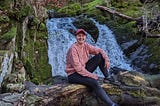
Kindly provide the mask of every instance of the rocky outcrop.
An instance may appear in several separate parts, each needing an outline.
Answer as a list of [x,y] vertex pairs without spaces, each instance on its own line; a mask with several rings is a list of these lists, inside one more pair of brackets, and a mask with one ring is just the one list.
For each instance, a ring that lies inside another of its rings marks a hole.
[[[84,106],[88,104],[88,105],[97,106],[101,105],[102,106],[104,105],[104,103],[96,97],[96,95],[84,86],[83,85],[64,83],[54,84],[50,86],[44,85],[36,85],[30,82],[24,82],[25,89],[22,93],[18,93],[10,94],[12,93],[2,94],[0,95],[1,99],[0,100],[1,103],[6,104],[10,103],[11,105],[12,106],[16,103],[18,105],[22,105],[27,106],[32,104],[34,106],[40,105],[41,106]],[[113,73],[117,73],[114,77],[116,81],[116,82],[110,82],[104,83],[102,82],[102,78],[99,78],[99,82],[103,88],[109,95],[113,101],[117,102],[119,105],[124,106],[129,106],[127,105],[134,106],[136,105],[141,106],[145,106],[143,105],[150,106],[150,105],[159,106],[160,104],[160,90],[158,86],[159,86],[160,82],[160,75],[148,75],[142,74],[138,72],[132,71],[132,72],[124,70],[120,70],[120,72],[115,72]],[[120,83],[116,83],[117,81]]]
[[[0,68],[0,72],[2,77],[0,82],[2,82],[4,77],[7,80],[3,82],[4,87],[6,91],[10,89],[14,91],[18,91],[16,89],[22,88],[21,89],[20,91],[24,89],[22,82],[26,79],[32,80],[36,83],[41,83],[48,78],[51,77],[50,65],[48,64],[47,51],[47,41],[46,43],[47,33],[45,23],[47,16],[47,11],[45,7],[38,2],[35,4],[31,2],[35,2],[32,0],[16,0],[7,2],[7,0],[2,1],[6,5],[1,5],[4,9],[5,10],[0,10],[0,16],[1,14],[0,21],[0,53],[5,51],[9,51],[9,56],[12,52],[13,56],[12,59],[12,63],[5,63],[6,64],[5,68],[7,65],[11,67],[9,73],[7,69],[4,76],[3,71],[4,69]],[[4,66],[4,64],[4,54],[0,55],[0,65]],[[19,67],[19,69],[14,65],[12,65],[19,61],[23,64],[23,67]],[[44,70],[47,71],[48,75],[38,75],[37,71],[41,72],[40,73],[44,72],[45,74]],[[42,81],[38,80],[40,79],[44,80]],[[34,10],[34,6],[35,8],[36,6],[35,11]],[[42,72],[38,71],[41,70]],[[13,41],[14,38],[14,43]],[[40,60],[42,59],[43,61]],[[40,64],[42,65],[37,65]],[[34,80],[33,78],[34,75]]]
[[[158,74],[155,81],[155,76],[146,75],[136,72],[121,71],[121,72],[116,75],[117,79],[120,82],[118,83],[113,82],[107,83],[102,83],[100,80],[101,85],[103,88],[110,96],[114,101],[123,106],[126,105],[156,105],[156,106],[160,105],[160,101],[159,103],[160,97],[160,91],[153,83],[157,82],[160,78],[160,74],[159,76]],[[81,106],[84,102],[84,105],[94,100],[97,102],[92,105],[93,106],[95,106],[100,103],[103,104],[103,102],[98,99],[97,99],[95,95],[88,91],[85,86],[81,85],[71,84],[55,84],[57,85],[53,85],[46,90],[44,96],[42,97],[44,98],[37,102],[37,103],[41,105],[50,105],[54,104],[56,106],[64,105],[65,103],[65,106],[74,106],[78,104],[81,104]]]

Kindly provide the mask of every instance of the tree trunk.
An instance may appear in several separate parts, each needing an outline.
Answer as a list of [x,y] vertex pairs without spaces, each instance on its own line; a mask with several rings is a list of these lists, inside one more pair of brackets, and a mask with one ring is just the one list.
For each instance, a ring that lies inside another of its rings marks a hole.
[[[100,82],[102,87],[111,98],[114,101],[120,105],[125,106],[142,106],[146,105],[147,106],[151,105],[158,106],[160,105],[160,90],[156,88],[158,88],[160,84],[160,75],[147,75],[136,72],[121,71],[116,75],[116,81],[119,81],[120,84],[114,83],[116,82],[104,83]],[[42,99],[36,102],[36,104],[40,105],[55,106],[83,106],[87,104],[91,104],[91,100],[93,103],[93,99],[95,100],[95,98],[97,102],[92,104],[92,106],[99,106],[99,105],[103,106],[104,104],[103,102],[98,99],[97,98],[93,93],[89,92],[89,89],[82,85],[74,84],[69,84],[65,83],[67,84],[59,84],[53,85],[46,90],[44,95]],[[88,99],[91,98],[92,98],[92,99]]]
[[160,38],[160,34],[152,34],[148,32],[143,32],[145,33],[144,37],[151,38]]
[[[11,104],[11,106],[63,106],[106,106],[91,90],[86,87],[82,85],[74,84],[70,84],[66,82],[62,82],[58,84],[54,84],[49,87],[46,85],[36,85],[31,82],[24,81],[24,85],[26,89],[25,91],[19,94],[15,95],[15,93],[11,94],[2,94],[0,95],[0,99],[1,105],[6,105]],[[103,83],[103,78],[99,78],[99,80],[98,80],[102,87],[110,97],[110,98],[121,106],[160,106],[160,74],[154,75],[150,75],[144,74],[134,71],[128,71],[121,69],[117,68],[113,68],[113,71],[111,71],[114,82],[109,82]],[[56,78],[60,80],[60,77]]]
[[118,12],[109,8],[102,6],[97,5],[96,8],[102,10],[102,11],[106,11],[110,13],[111,14],[118,16],[125,19],[129,21],[135,21],[139,23],[140,22],[142,22],[142,17],[134,18],[131,17]]

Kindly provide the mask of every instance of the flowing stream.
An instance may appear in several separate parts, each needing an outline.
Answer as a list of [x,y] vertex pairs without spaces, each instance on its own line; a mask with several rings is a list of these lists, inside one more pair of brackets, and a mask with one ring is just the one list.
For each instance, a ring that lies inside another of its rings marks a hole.
[[[56,75],[66,76],[65,69],[65,64],[66,54],[68,50],[72,43],[76,42],[75,36],[68,31],[71,30],[76,30],[76,27],[71,23],[76,19],[67,17],[65,18],[53,18],[49,20],[47,20],[48,38],[48,50],[49,64],[51,64],[52,68],[52,76],[58,76]],[[91,17],[91,19],[95,24],[97,27],[99,31],[99,36],[97,41],[95,44],[94,42],[90,35],[87,32],[87,42],[98,47],[102,48],[108,55],[110,59],[111,65],[111,67],[115,67],[114,66],[128,70],[133,70],[131,66],[131,65],[127,59],[123,54],[123,52],[117,43],[117,42],[112,32],[106,25],[102,25],[97,22],[93,19]],[[99,68],[98,67],[96,71],[94,72],[98,74],[98,75],[103,77],[99,70]]]

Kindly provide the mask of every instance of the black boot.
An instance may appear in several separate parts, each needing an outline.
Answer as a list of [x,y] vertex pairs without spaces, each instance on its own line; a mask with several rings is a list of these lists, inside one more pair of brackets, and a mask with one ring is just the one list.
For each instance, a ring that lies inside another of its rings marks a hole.
[[105,68],[102,72],[104,76],[105,77],[103,82],[106,83],[110,83],[112,81],[113,83],[114,79],[111,77],[110,72],[110,71],[106,69]]

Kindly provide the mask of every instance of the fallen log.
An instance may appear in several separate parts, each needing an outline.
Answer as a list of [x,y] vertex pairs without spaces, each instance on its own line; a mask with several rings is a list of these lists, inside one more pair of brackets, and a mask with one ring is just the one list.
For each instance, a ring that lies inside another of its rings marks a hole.
[[160,34],[152,34],[148,32],[144,32],[145,34],[144,38],[145,37],[150,38],[160,38]]
[[111,14],[118,16],[125,19],[129,21],[135,21],[139,23],[140,22],[142,22],[142,17],[134,18],[131,17],[123,14],[121,13],[116,11],[104,6],[101,6],[97,5],[96,8],[102,10],[102,11],[106,11]]
[[[16,106],[31,106],[29,105],[36,106],[105,106],[105,104],[90,90],[86,87],[82,85],[76,84],[70,84],[66,82],[64,83],[54,84],[50,86],[44,85],[36,85],[30,82],[24,82],[25,87],[26,87],[25,91],[20,94],[20,96],[18,93],[16,98],[13,93],[12,97],[11,95],[0,95],[0,101],[4,105],[8,104],[9,100],[10,104],[14,104],[13,106],[16,104]],[[103,79],[99,77],[99,81],[102,87],[111,98],[111,99],[117,103],[121,106],[160,106],[160,74],[154,75],[150,75],[144,74],[134,71],[129,71],[118,68],[112,68],[113,71],[111,71],[115,80],[119,82],[118,84],[114,82],[109,82],[103,83]],[[10,99],[13,98],[13,100]]]
[[[102,10],[100,11],[105,11],[109,13],[120,17],[129,21],[136,21],[137,23],[141,25],[143,22],[143,21],[142,17],[134,18],[121,13],[116,11],[104,6],[101,6],[97,5],[96,8]],[[144,32],[144,37],[151,38],[160,38],[160,34],[152,34],[148,32]]]
[[[101,83],[101,85],[105,91],[109,94],[112,100],[123,106],[129,106],[127,105],[134,106],[142,106],[146,105],[147,106],[151,105],[158,106],[160,105],[160,89],[155,88],[158,87],[160,82],[160,75],[147,75],[136,72],[126,71],[124,71],[117,74],[117,80],[121,83],[120,85],[113,82],[107,83]],[[97,98],[93,93],[88,90],[85,86],[76,84],[69,84],[65,83],[67,84],[59,84],[53,85],[46,90],[44,95],[42,99],[35,103],[41,106],[47,105],[48,106],[83,106],[87,104],[94,106],[97,106],[97,104],[102,106],[105,104]]]

